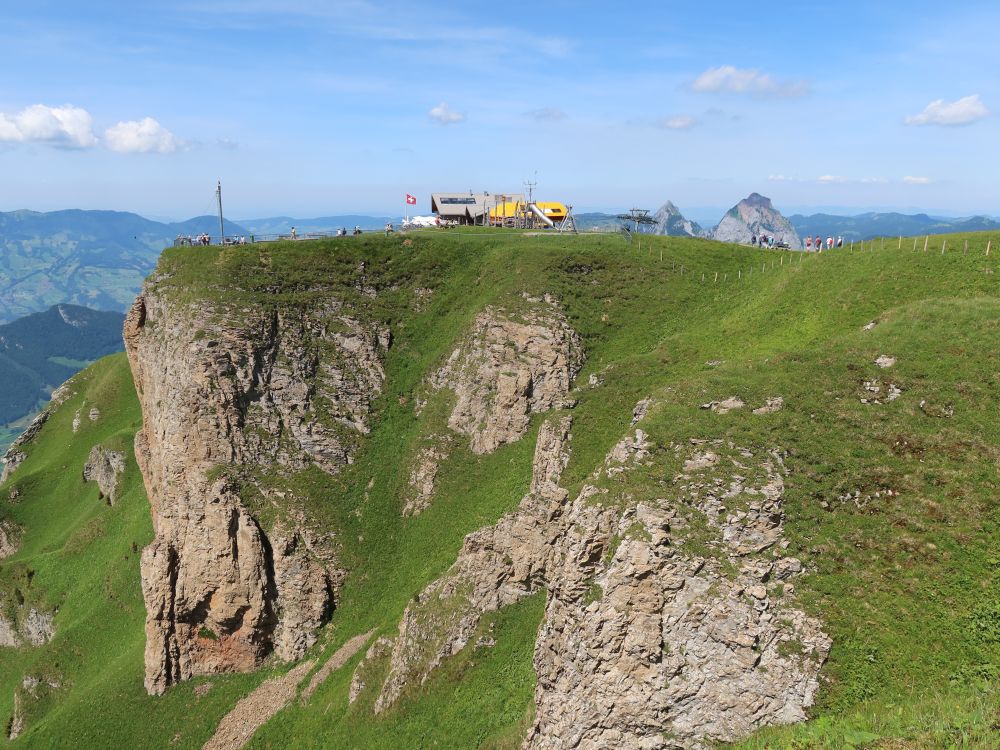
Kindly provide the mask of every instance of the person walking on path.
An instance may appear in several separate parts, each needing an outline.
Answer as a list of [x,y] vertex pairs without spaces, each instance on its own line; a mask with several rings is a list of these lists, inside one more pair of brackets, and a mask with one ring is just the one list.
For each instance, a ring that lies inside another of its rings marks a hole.
[[290,236],[292,240],[296,240],[297,238],[297,231],[295,226],[292,226],[290,230]]

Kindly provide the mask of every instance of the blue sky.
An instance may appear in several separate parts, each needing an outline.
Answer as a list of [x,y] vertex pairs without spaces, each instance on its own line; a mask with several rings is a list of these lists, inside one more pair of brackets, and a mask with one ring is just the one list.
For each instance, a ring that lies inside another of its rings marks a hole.
[[1000,213],[1000,78],[994,45],[1000,17],[997,3],[882,2],[700,3],[519,2],[330,2],[258,0],[239,2],[35,2],[0,4],[0,172],[0,209],[114,208],[164,218],[211,212],[215,180],[222,179],[229,216],[403,212],[403,194],[414,192],[427,212],[431,190],[515,191],[537,172],[538,197],[566,201],[583,211],[657,206],[669,198],[697,218],[757,190],[788,212],[809,207],[924,209],[955,214]]

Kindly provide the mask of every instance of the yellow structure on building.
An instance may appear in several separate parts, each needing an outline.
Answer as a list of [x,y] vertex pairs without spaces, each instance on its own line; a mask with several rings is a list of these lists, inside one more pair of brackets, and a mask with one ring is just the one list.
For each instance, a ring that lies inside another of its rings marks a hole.
[[501,224],[512,223],[526,218],[531,219],[544,217],[549,225],[558,223],[564,220],[568,213],[567,208],[562,202],[544,201],[527,204],[522,201],[505,201],[490,208],[489,213],[489,219],[492,224]]

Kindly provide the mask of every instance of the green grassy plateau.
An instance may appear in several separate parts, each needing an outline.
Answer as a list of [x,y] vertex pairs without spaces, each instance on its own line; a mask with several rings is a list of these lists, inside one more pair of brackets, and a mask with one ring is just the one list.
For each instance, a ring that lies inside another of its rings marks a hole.
[[[287,314],[331,292],[393,327],[386,385],[358,460],[334,478],[314,469],[272,477],[308,499],[312,513],[337,532],[348,577],[316,653],[327,652],[368,629],[392,635],[408,601],[453,562],[464,535],[514,509],[528,486],[535,433],[488,456],[473,456],[464,440],[442,467],[433,506],[413,519],[399,515],[411,459],[430,422],[443,419],[449,405],[431,403],[420,421],[414,416],[413,397],[486,304],[517,307],[523,293],[555,295],[587,348],[574,413],[572,455],[562,483],[574,493],[628,427],[635,402],[651,394],[661,406],[642,425],[656,443],[722,437],[742,446],[788,450],[785,535],[810,572],[795,581],[801,607],[821,618],[834,643],[811,722],[761,731],[737,748],[997,748],[1000,742],[1000,237],[975,234],[931,238],[927,252],[909,240],[816,255],[740,248],[702,240],[643,237],[641,248],[613,236],[533,237],[514,232],[417,233],[405,238],[380,236],[228,248],[175,248],[165,252],[156,271],[177,298],[281,307]],[[57,410],[0,494],[0,515],[25,527],[22,549],[0,564],[0,608],[8,612],[21,601],[57,611],[55,639],[39,648],[0,648],[0,727],[9,715],[25,674],[52,679],[27,705],[27,729],[11,748],[200,748],[235,702],[267,677],[288,668],[275,662],[254,674],[196,679],[151,698],[142,690],[143,622],[138,553],[153,538],[148,506],[131,450],[141,417],[124,355],[100,360],[72,380],[75,395]],[[541,594],[487,617],[497,643],[493,648],[469,646],[383,716],[371,715],[372,690],[348,707],[347,694],[358,654],[303,705],[296,701],[258,731],[249,748],[517,748],[532,718],[532,648],[545,601]],[[96,443],[120,445],[129,456],[120,499],[110,508],[80,476],[88,451]],[[753,406],[780,394],[786,407],[773,415],[752,415],[749,408],[718,416],[697,407],[735,394]],[[903,394],[888,404],[863,404],[863,380],[892,381]],[[99,407],[102,418],[72,433],[72,415],[85,404]],[[899,360],[887,371],[873,364],[882,353]],[[364,284],[383,291],[372,300],[356,290]],[[592,372],[605,379],[601,388],[585,387]],[[417,289],[434,290],[419,306]]]

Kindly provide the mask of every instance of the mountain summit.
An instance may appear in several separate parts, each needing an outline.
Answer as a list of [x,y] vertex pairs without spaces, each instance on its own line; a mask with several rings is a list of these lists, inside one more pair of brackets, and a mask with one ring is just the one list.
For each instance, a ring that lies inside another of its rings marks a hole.
[[679,236],[702,236],[703,230],[697,223],[686,219],[680,210],[669,200],[656,211],[653,217],[656,221],[655,233],[660,235]]
[[753,237],[763,234],[774,236],[776,242],[784,241],[793,249],[802,249],[802,241],[790,221],[774,208],[771,199],[754,192],[730,209],[712,233],[712,238],[724,242],[749,243]]

